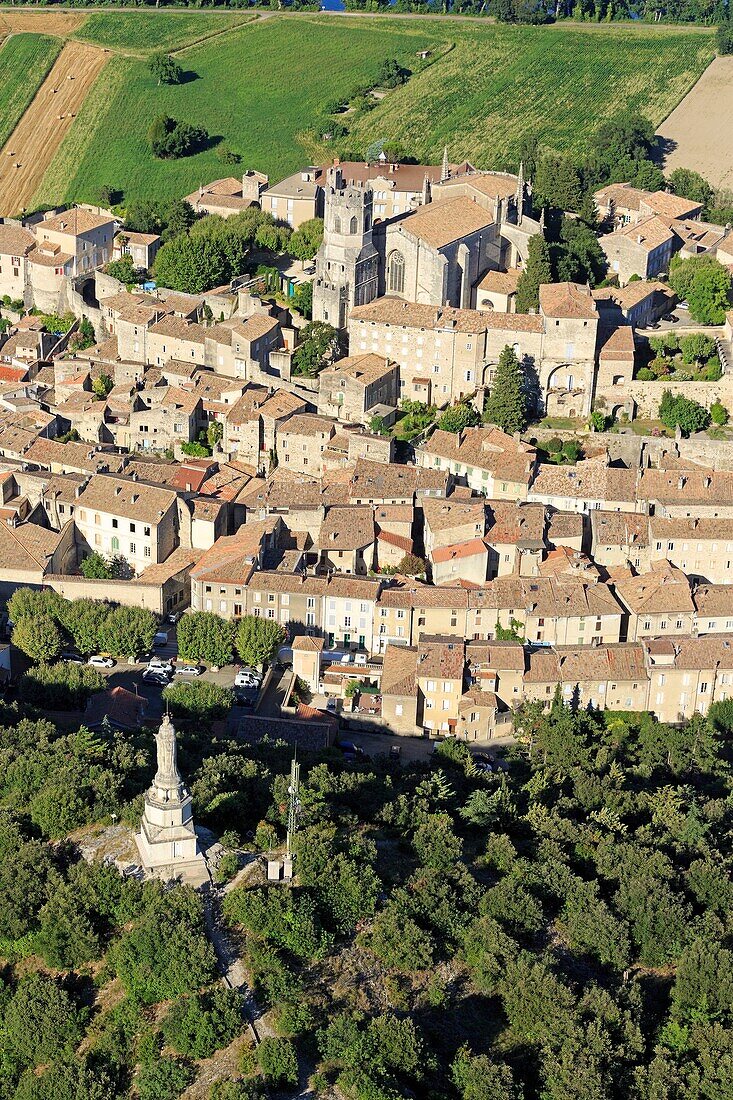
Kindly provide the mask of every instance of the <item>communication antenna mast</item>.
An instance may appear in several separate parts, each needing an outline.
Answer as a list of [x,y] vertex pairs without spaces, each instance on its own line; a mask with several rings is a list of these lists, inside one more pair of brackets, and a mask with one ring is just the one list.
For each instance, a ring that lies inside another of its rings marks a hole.
[[292,842],[297,829],[298,818],[301,807],[299,796],[299,774],[300,766],[297,760],[297,748],[291,764],[290,784],[288,788],[289,799],[286,847],[286,859],[292,860]]

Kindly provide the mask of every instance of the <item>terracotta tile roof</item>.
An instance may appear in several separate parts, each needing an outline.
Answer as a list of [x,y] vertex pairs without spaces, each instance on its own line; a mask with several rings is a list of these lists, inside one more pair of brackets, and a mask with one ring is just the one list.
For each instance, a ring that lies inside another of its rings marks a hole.
[[377,540],[402,550],[407,554],[411,554],[414,548],[414,544],[412,538],[398,534],[382,528],[376,525],[376,534]]
[[600,237],[601,245],[615,237],[624,237],[634,241],[643,251],[650,252],[674,239],[674,234],[667,223],[660,217],[652,215],[636,223],[624,227],[605,237]]
[[529,650],[527,656],[528,666],[523,679],[528,683],[555,683],[576,684],[613,681],[620,682],[645,682],[648,678],[644,657],[644,647],[637,643],[617,643],[607,645],[572,647],[561,646],[537,651]]
[[425,522],[431,531],[435,533],[461,527],[470,526],[475,529],[476,534],[483,536],[485,528],[485,505],[483,499],[467,502],[448,499],[440,499],[426,498],[423,502],[423,511]]
[[690,468],[677,470],[642,469],[639,478],[639,499],[658,502],[667,505],[699,505],[733,504],[733,472]]
[[39,570],[43,575],[53,555],[66,533],[49,530],[33,523],[24,523],[14,527],[6,523],[0,523],[0,571],[5,570],[27,571],[34,572]]
[[725,615],[733,617],[733,585],[725,584],[699,584],[693,590],[693,602],[699,617],[707,617]]
[[461,197],[428,203],[399,223],[399,229],[422,240],[432,248],[439,249],[458,240],[486,229],[494,222],[493,215],[471,199]]
[[246,584],[257,564],[262,545],[262,541],[280,527],[282,522],[279,517],[268,517],[264,520],[245,524],[233,535],[219,537],[212,547],[205,552],[191,571],[191,577],[196,580],[214,581],[223,583]]
[[233,332],[248,341],[254,341],[268,334],[279,327],[280,322],[276,318],[264,313],[255,313],[244,321],[239,320],[231,326]]
[[587,319],[598,320],[598,314],[589,287],[584,285],[568,282],[540,285],[539,292],[540,311],[546,316],[555,318],[580,319]]
[[176,506],[177,495],[169,490],[103,474],[97,474],[90,479],[78,499],[78,507],[135,520],[157,524],[168,511]]
[[[580,461],[573,467],[559,466],[551,464],[541,464],[535,478],[530,487],[529,497],[561,497],[586,501],[619,501],[635,505],[637,498],[636,485],[638,471],[624,468],[608,467],[595,461]],[[646,499],[642,494],[638,499]]]
[[452,173],[444,183],[435,185],[434,194],[440,195],[441,187],[449,188],[457,183],[462,184],[462,190],[469,190],[493,198],[511,198],[516,194],[518,185],[518,176],[506,173],[482,172],[471,171],[457,177]]
[[73,258],[71,254],[64,253],[59,250],[53,252],[40,246],[35,248],[28,253],[28,259],[31,264],[48,267],[63,266]]
[[150,333],[183,340],[203,345],[207,332],[204,327],[183,317],[171,314],[164,317],[149,329]]
[[468,605],[466,591],[460,587],[433,586],[409,579],[394,581],[380,592],[377,603],[385,607],[426,609],[431,608],[443,608],[465,610]]
[[433,563],[439,564],[471,557],[481,557],[488,558],[488,548],[484,540],[477,538],[451,545],[438,547],[433,550],[431,555]]
[[114,221],[111,217],[96,215],[86,210],[78,208],[74,208],[36,224],[35,228],[36,234],[40,233],[44,230],[60,233],[66,233],[76,236],[104,226],[114,226]]
[[301,398],[287,390],[278,390],[263,403],[259,410],[261,416],[275,420],[283,419],[294,413],[304,410],[307,404]]
[[375,537],[373,513],[371,506],[347,506],[345,507],[331,507],[327,510],[318,536],[317,547],[323,551],[336,550],[353,550],[362,549],[373,543]]
[[379,463],[364,459],[357,459],[348,488],[350,498],[356,502],[361,500],[388,501],[403,499],[410,503],[414,496],[422,490],[436,490],[444,493],[448,482],[448,472],[422,469],[418,467]]
[[649,520],[647,514],[640,514],[598,510],[593,510],[591,514],[591,521],[594,547],[604,546],[619,546],[642,547],[648,546],[648,528]]
[[584,523],[583,518],[580,514],[573,512],[556,511],[551,513],[548,520],[547,535],[549,542],[560,543],[564,539],[582,537],[584,530]]
[[649,572],[624,580],[618,580],[615,585],[616,594],[632,612],[638,615],[654,613],[690,613],[694,611],[694,605],[691,595],[689,582],[684,573],[665,560],[652,563]]
[[477,289],[507,295],[515,293],[517,288],[519,277],[521,273],[518,269],[514,268],[506,272],[489,270],[479,283]]
[[472,670],[524,671],[525,665],[525,653],[523,645],[517,641],[477,640],[466,642],[466,655],[468,663]]
[[247,586],[253,591],[270,592],[302,593],[308,595],[319,595],[337,598],[353,599],[371,602],[375,601],[381,584],[381,580],[337,573],[333,573],[330,577],[310,575],[306,576],[282,573],[272,570],[255,570]]
[[305,635],[301,635],[296,637],[292,640],[291,647],[294,652],[321,652],[324,647],[324,639]]
[[670,217],[675,219],[689,217],[701,210],[702,204],[684,197],[675,195],[668,192],[660,190],[652,193],[643,193],[642,206],[647,206],[656,214]]
[[433,636],[423,635],[419,640],[416,673],[418,680],[431,677],[449,680],[463,680],[465,664],[464,642],[453,637]]
[[470,428],[458,433],[436,430],[418,449],[427,456],[436,456],[482,470],[488,470],[496,477],[528,486],[536,459],[536,449],[493,426]]
[[623,287],[608,287],[596,288],[592,290],[592,296],[596,302],[610,301],[616,303],[623,309],[627,310],[658,294],[663,294],[671,301],[675,296],[674,292],[666,284],[653,280],[636,280]]
[[511,332],[520,331],[543,333],[545,323],[540,315],[506,314],[406,302],[396,297],[384,296],[367,305],[357,306],[349,313],[352,321],[366,321],[405,327],[444,331],[456,331],[476,334],[489,330],[495,330]]
[[113,725],[123,729],[136,730],[143,724],[147,705],[146,698],[129,691],[120,685],[109,690],[92,696],[87,703],[84,720],[90,727],[100,725],[105,718]]
[[523,610],[538,616],[562,618],[588,616],[620,616],[622,609],[616,601],[610,588],[604,583],[579,581],[571,583],[563,583],[554,576],[527,578],[516,575],[495,578],[483,586],[480,590],[469,594],[469,609]]
[[395,645],[390,643],[386,648],[384,654],[382,675],[380,684],[382,695],[395,696],[414,696],[416,691],[416,674],[418,655],[417,647]]
[[655,515],[649,518],[650,539],[668,540],[673,542],[692,541],[733,541],[733,517],[683,517],[667,518],[660,515]]
[[324,369],[319,377],[323,380],[332,376],[339,377],[344,376],[350,378],[364,386],[367,386],[384,377],[395,369],[396,365],[389,358],[370,353],[341,359]]
[[629,326],[621,326],[612,332],[605,338],[600,351],[600,357],[601,361],[607,360],[628,362],[633,365],[635,356],[635,345],[633,329]]
[[156,241],[160,240],[160,235],[156,234],[143,233],[124,229],[116,234],[115,241],[117,241],[122,237],[126,238],[129,243],[133,244],[144,245],[146,246],[152,244]]
[[[712,634],[698,637],[682,636],[668,639],[671,651],[674,655],[674,667],[681,669],[702,670],[721,668],[726,669],[733,669],[733,634]],[[653,653],[652,645],[647,648]]]
[[528,504],[509,501],[492,501],[486,501],[486,514],[487,524],[485,540],[488,545],[512,544],[525,548],[538,549],[544,547],[545,509],[542,504]]
[[20,257],[26,255],[36,246],[34,235],[26,229],[5,224],[0,224],[0,255],[7,255]]
[[329,438],[334,434],[336,422],[333,418],[325,417],[309,413],[295,413],[279,428],[278,436],[293,435],[315,437],[321,435]]

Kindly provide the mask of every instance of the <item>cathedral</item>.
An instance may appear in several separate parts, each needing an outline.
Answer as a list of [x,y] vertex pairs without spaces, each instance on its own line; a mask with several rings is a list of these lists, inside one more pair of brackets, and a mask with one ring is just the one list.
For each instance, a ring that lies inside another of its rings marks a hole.
[[385,219],[375,216],[375,196],[371,184],[350,182],[339,165],[328,170],[324,204],[324,239],[316,258],[313,318],[345,330],[351,310],[388,294],[412,303],[470,309],[476,306],[476,287],[488,271],[518,270],[526,260],[530,236],[542,232],[541,226],[524,212],[528,193],[521,169],[519,175],[473,172],[452,176],[445,156],[440,180],[432,184],[426,176],[421,194],[410,211]]

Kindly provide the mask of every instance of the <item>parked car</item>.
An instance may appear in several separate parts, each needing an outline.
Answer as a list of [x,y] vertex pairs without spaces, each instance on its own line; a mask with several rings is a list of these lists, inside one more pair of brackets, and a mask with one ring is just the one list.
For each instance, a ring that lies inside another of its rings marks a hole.
[[73,652],[63,652],[59,655],[61,660],[68,663],[79,664],[84,664],[84,658],[78,654]]
[[167,622],[174,625],[178,622],[181,616],[181,612],[174,612],[176,611],[170,613],[167,617]]
[[234,683],[234,687],[244,687],[246,686],[259,688],[262,682],[262,676],[258,671],[248,667],[242,667],[236,672]]
[[156,657],[154,657],[149,660],[147,667],[147,671],[160,671],[173,676],[174,670],[174,665],[168,660]]
[[395,745],[391,745],[389,752],[389,757],[390,761],[394,762],[399,763],[401,755],[401,746]]
[[168,645],[168,635],[167,631],[160,631],[155,634],[153,641],[153,648],[163,648]]
[[149,668],[143,672],[142,677],[143,682],[155,684],[162,686],[167,686],[170,682],[170,676],[163,671]]
[[196,677],[202,674],[203,670],[200,666],[188,665],[184,665],[175,667],[175,676],[192,676]]
[[329,713],[336,713],[337,709],[337,701],[335,697],[329,697],[327,700],[326,708]]
[[115,660],[109,656],[97,655],[93,655],[88,659],[88,664],[100,668],[111,668],[115,666]]
[[337,747],[344,753],[348,753],[360,756],[365,756],[362,748],[356,745],[351,741],[345,740],[341,740],[337,743]]
[[353,654],[349,652],[350,653],[344,653],[341,658],[340,662],[343,666],[352,663],[353,658]]
[[355,661],[356,665],[366,665],[367,661],[367,653],[358,652],[355,656]]
[[669,313],[663,316],[663,321],[674,324],[679,322],[679,317],[673,313]]

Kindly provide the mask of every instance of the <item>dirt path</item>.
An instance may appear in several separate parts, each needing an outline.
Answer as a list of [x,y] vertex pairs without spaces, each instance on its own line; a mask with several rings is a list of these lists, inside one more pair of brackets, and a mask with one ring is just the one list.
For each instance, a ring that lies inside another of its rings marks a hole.
[[714,59],[691,90],[657,131],[658,135],[674,144],[666,158],[664,167],[667,172],[682,167],[697,171],[715,188],[733,188],[733,134],[731,129],[733,116],[733,55]]
[[0,215],[13,215],[19,213],[32,198],[64,137],[68,131],[83,101],[109,56],[108,51],[72,40],[65,45],[46,79],[0,154]]

